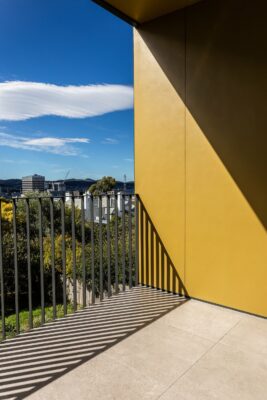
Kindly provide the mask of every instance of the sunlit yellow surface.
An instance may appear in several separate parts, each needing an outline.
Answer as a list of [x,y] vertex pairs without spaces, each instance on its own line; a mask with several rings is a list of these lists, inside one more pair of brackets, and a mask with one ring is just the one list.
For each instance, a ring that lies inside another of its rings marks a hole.
[[[244,56],[235,47],[235,52],[220,52],[220,48],[205,47],[192,24],[188,28],[186,49],[184,35],[184,14],[177,13],[172,19],[154,21],[148,27],[135,32],[134,40],[135,74],[135,172],[136,190],[143,202],[167,251],[189,294],[194,297],[267,317],[267,236],[264,224],[266,214],[260,202],[266,193],[257,179],[262,179],[266,166],[263,156],[267,141],[262,133],[264,129],[264,116],[260,111],[260,100],[255,97],[255,87],[263,85],[261,65],[246,86],[246,77],[257,65],[257,59],[249,61],[249,56],[244,66]],[[238,94],[240,101],[234,103],[238,117],[235,124],[223,116],[235,92],[229,97],[236,79],[242,79],[244,74],[244,87]],[[207,103],[201,102],[197,122],[195,114],[198,92],[192,93],[196,80],[207,83],[206,88],[212,87],[215,78],[218,79],[218,91],[207,93],[203,98]],[[220,1],[221,13],[220,24],[206,36],[222,34],[222,44],[227,31],[222,27],[228,11]],[[222,117],[218,129],[225,133],[216,132],[216,122],[208,112],[219,100]],[[240,154],[248,158],[249,163],[254,156],[254,183]],[[240,145],[232,149],[236,153],[236,167],[226,140],[235,144],[232,134],[239,138]],[[239,107],[246,107],[243,97],[251,94],[250,112],[241,113]],[[206,8],[197,10],[200,16],[208,15],[215,3],[204,2]],[[246,129],[254,109],[259,118],[251,126],[251,131]],[[224,155],[238,180],[234,179],[219,153]],[[210,142],[211,132],[215,134],[216,150]],[[198,66],[206,66],[207,75],[200,73]],[[194,59],[198,45],[202,56]],[[247,149],[249,139],[241,134],[251,137],[251,150]],[[226,137],[228,124],[234,131]],[[231,12],[236,19],[239,14],[237,8]],[[199,16],[196,12],[192,19],[195,25]],[[248,188],[248,199],[241,187]],[[220,75],[220,64],[226,72]],[[241,44],[242,52],[247,48]],[[185,63],[186,50],[189,54]],[[255,47],[251,46],[251,52],[255,51]],[[254,192],[249,189],[255,185]],[[255,46],[260,45],[255,39]],[[247,186],[245,178],[247,173]]]

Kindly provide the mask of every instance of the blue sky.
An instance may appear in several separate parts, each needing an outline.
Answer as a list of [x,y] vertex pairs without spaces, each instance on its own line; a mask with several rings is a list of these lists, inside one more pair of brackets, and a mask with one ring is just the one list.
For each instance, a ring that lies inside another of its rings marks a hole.
[[2,179],[19,177],[35,173],[43,174],[49,179],[62,179],[70,169],[69,177],[98,179],[104,175],[110,175],[122,180],[125,173],[128,180],[133,179],[133,116],[132,101],[133,67],[132,28],[96,5],[89,0],[0,0],[0,175]]

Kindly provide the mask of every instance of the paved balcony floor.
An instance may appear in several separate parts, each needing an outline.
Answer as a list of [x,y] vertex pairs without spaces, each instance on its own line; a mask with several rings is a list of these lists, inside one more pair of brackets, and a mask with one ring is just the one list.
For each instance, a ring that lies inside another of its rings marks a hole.
[[76,314],[25,334],[0,346],[0,399],[18,399],[25,398],[33,400],[87,400],[94,399],[119,400],[123,399],[200,400],[263,400],[267,398],[267,320],[193,300],[186,301],[176,296],[147,288],[136,288],[131,291],[125,292]]

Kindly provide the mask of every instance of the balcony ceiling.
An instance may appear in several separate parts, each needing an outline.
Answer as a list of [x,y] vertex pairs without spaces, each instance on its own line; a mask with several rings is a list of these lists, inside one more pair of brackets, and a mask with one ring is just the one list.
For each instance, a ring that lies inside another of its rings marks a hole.
[[92,0],[106,8],[112,7],[116,11],[120,12],[129,18],[129,19],[138,23],[143,23],[161,16],[186,7],[198,2],[199,0]]

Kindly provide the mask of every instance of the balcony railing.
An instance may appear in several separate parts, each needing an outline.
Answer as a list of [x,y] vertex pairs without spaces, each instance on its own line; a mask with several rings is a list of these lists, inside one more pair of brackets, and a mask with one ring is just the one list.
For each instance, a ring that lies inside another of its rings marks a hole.
[[10,201],[0,200],[0,265],[1,335],[3,340],[22,332],[44,324],[49,321],[74,312],[134,286],[138,284],[138,223],[139,201],[137,195],[111,194],[98,196],[85,195],[81,196],[57,197],[32,196],[19,198],[14,198]]

